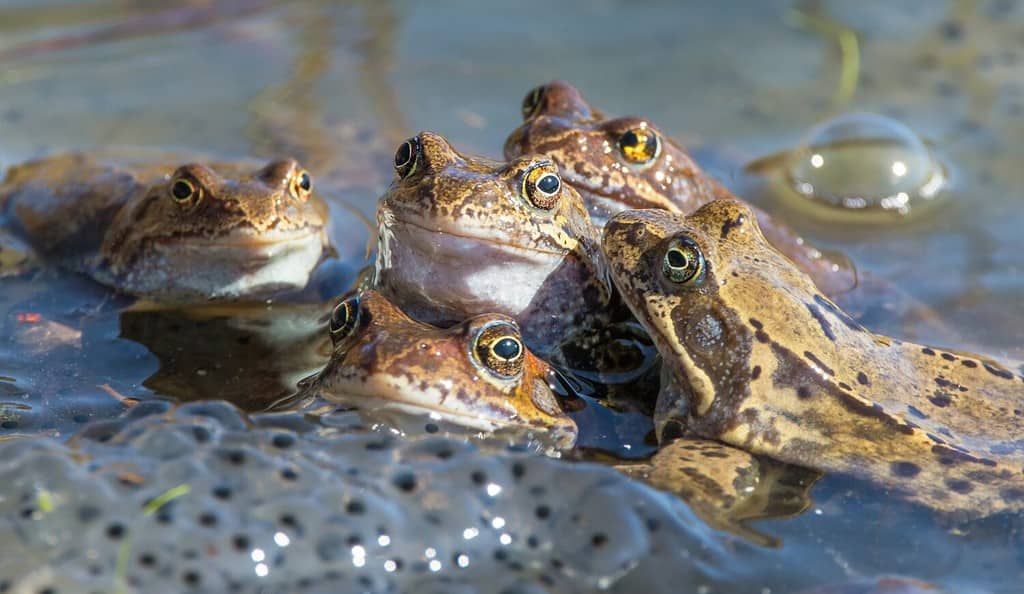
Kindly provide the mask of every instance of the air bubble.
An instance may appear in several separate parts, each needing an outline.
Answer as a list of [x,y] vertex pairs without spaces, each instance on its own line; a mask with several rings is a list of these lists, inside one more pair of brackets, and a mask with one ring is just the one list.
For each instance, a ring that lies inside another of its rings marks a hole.
[[832,207],[859,212],[886,212],[901,216],[909,215],[911,211],[941,195],[947,181],[944,169],[924,142],[906,126],[896,120],[877,114],[860,112],[842,115],[822,123],[811,129],[798,146],[784,161],[785,177],[790,187],[799,197]]

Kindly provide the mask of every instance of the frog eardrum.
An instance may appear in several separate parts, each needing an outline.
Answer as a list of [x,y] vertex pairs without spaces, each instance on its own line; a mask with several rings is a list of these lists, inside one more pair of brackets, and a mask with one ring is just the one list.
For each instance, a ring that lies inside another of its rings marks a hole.
[[525,359],[524,350],[517,327],[507,323],[496,323],[481,330],[476,340],[474,349],[476,358],[492,373],[502,378],[513,378],[522,373]]
[[665,277],[673,283],[687,285],[696,285],[703,280],[706,267],[706,261],[700,249],[694,241],[684,236],[675,239],[670,243],[664,257],[662,271]]
[[529,168],[523,177],[522,194],[531,205],[543,210],[551,210],[557,203],[560,195],[561,185],[561,180],[554,165],[548,161],[542,161]]
[[333,310],[330,321],[330,334],[333,344],[337,344],[350,336],[359,324],[359,297],[353,297],[338,304]]

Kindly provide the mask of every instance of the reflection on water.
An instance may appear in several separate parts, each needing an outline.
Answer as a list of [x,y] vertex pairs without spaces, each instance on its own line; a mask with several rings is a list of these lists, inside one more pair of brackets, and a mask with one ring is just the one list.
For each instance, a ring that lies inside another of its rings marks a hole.
[[[140,146],[237,156],[296,156],[312,170],[341,224],[333,233],[339,252],[296,302],[164,312],[129,303],[80,278],[45,269],[15,270],[0,280],[0,436],[41,432],[63,437],[92,419],[109,418],[151,399],[225,398],[256,411],[288,392],[326,356],[321,316],[367,261],[365,228],[345,206],[372,218],[375,198],[390,180],[392,148],[403,138],[428,127],[475,152],[497,156],[507,133],[519,124],[519,100],[528,89],[554,78],[568,79],[609,112],[647,116],[688,145],[730,186],[772,210],[772,203],[744,173],[745,164],[761,155],[790,153],[817,123],[860,110],[902,122],[928,145],[899,134],[906,170],[899,181],[920,189],[933,153],[951,175],[941,205],[907,226],[873,222],[852,227],[793,211],[792,224],[816,244],[846,254],[860,269],[893,283],[934,309],[953,332],[943,343],[1024,360],[1024,235],[1019,234],[1022,139],[1024,135],[1024,5],[1013,1],[865,3],[734,0],[680,9],[675,2],[566,2],[556,16],[548,3],[448,3],[444,9],[418,2],[142,3],[110,0],[83,4],[14,2],[0,8],[0,161],[5,165],[67,147]],[[723,585],[739,574],[765,576],[758,584],[774,592],[845,577],[903,573],[941,582],[957,592],[972,586],[1013,593],[1024,568],[1017,517],[963,524],[903,505],[857,482],[826,476],[813,489],[811,509],[796,518],[758,521],[754,529],[784,544],[723,571]],[[629,393],[587,392],[587,404],[574,413],[588,447],[646,452],[649,421],[640,409],[613,410]],[[822,173],[810,153],[788,169],[798,180],[821,188]],[[854,155],[854,165],[889,162],[889,152]],[[835,195],[874,193],[858,186]],[[878,195],[900,193],[877,182]],[[874,329],[900,335],[898,326]]]

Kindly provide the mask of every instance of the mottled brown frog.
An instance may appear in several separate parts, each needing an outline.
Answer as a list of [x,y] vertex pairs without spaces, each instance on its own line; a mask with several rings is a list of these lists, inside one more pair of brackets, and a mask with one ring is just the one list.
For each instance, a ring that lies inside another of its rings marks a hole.
[[715,439],[788,463],[867,478],[908,499],[939,509],[981,515],[1024,508],[1024,377],[1010,367],[983,356],[918,345],[872,333],[854,321],[820,292],[812,280],[766,241],[750,208],[736,201],[713,201],[689,216],[658,210],[627,211],[613,217],[605,228],[603,244],[614,280],[625,300],[654,339],[673,380],[664,385],[658,401],[656,425],[663,440],[680,427],[689,434]]
[[550,368],[526,348],[516,322],[510,317],[498,314],[478,315],[445,330],[411,319],[379,293],[371,290],[341,302],[333,311],[329,326],[334,352],[322,371],[302,383],[304,395],[318,395],[327,400],[356,405],[369,399],[386,402],[396,409],[434,415],[453,423],[485,431],[507,428],[530,430],[542,435],[562,449],[575,445],[577,426],[562,410],[547,382]]
[[276,291],[303,288],[327,248],[325,203],[313,193],[312,177],[293,160],[276,160],[262,166],[244,162],[168,164],[165,158],[121,160],[93,158],[83,152],[52,156],[9,168],[0,187],[0,212],[4,229],[29,244],[44,259],[53,261],[127,294],[177,303],[262,296]]
[[[507,138],[504,150],[506,158],[512,159],[525,154],[544,154],[562,170],[565,181],[582,195],[596,224],[601,228],[610,216],[625,209],[657,208],[688,214],[711,200],[734,197],[726,188],[700,168],[681,146],[645,118],[631,117],[610,118],[591,106],[576,88],[564,81],[554,81],[531,90],[523,100],[522,111],[525,122]],[[857,282],[854,271],[844,263],[832,260],[806,242],[790,228],[752,206],[769,241],[809,274],[827,295],[834,296],[849,291]]]
[[[606,323],[611,312],[614,295],[599,247],[598,236],[579,195],[562,181],[558,168],[547,157],[525,156],[504,163],[458,154],[442,136],[424,131],[399,146],[394,159],[397,176],[379,202],[377,216],[379,238],[374,287],[415,319],[438,325],[448,325],[487,311],[515,317],[530,348],[544,358],[570,335],[585,333]],[[619,304],[619,311],[628,319],[629,313]]]

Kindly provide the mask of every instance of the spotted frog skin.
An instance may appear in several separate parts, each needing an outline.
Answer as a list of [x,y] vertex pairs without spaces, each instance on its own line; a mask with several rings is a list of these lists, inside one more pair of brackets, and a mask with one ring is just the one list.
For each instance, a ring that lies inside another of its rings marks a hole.
[[764,240],[751,209],[736,201],[714,201],[689,216],[658,210],[627,211],[613,217],[605,228],[603,244],[614,280],[628,304],[654,339],[673,381],[664,382],[656,410],[656,425],[663,442],[679,430],[714,439],[788,463],[867,478],[904,497],[940,510],[982,515],[1024,508],[1024,378],[1006,366],[981,356],[918,345],[875,334],[857,324],[820,292],[811,280]]
[[430,413],[457,424],[487,431],[505,427],[531,430],[545,435],[561,449],[574,446],[577,433],[576,425],[561,409],[547,382],[550,368],[526,348],[516,322],[510,317],[497,314],[479,315],[445,330],[412,320],[379,293],[369,290],[338,304],[333,312],[330,323],[333,352],[324,370],[303,383],[304,393],[351,405],[368,398],[386,401],[397,408]]
[[101,159],[80,152],[53,156],[9,168],[0,187],[0,215],[5,230],[27,243],[42,257],[89,276],[124,293],[160,301],[185,302],[253,297],[303,287],[326,249],[326,206],[312,191],[312,178],[293,160],[276,160],[264,165],[242,162],[169,164],[165,158],[123,160]]
[[[523,102],[522,109],[525,122],[507,138],[504,149],[506,158],[512,159],[524,154],[545,154],[562,170],[565,181],[582,195],[596,224],[602,227],[610,216],[625,209],[658,208],[680,213],[690,213],[711,200],[733,197],[729,191],[701,169],[680,146],[646,119],[637,117],[609,118],[589,104],[575,87],[563,81],[555,81],[529,91]],[[855,274],[849,267],[833,261],[808,244],[791,229],[770,217],[767,213],[755,209],[758,220],[770,242],[810,274],[827,295],[834,296],[848,291],[856,285]]]
[[821,475],[813,471],[776,462],[712,440],[682,437],[664,445],[649,461],[616,465],[617,470],[659,489],[675,494],[708,523],[717,528],[731,531],[765,546],[777,546],[780,542],[745,525],[745,521],[761,518],[776,518],[799,514],[810,506],[809,490]]
[[557,167],[545,157],[525,156],[504,163],[458,154],[442,136],[426,131],[400,145],[395,157],[397,177],[379,201],[377,216],[379,241],[373,286],[415,319],[444,326],[483,312],[496,312],[515,317],[530,348],[544,358],[569,335],[599,326],[614,297],[594,227],[577,192],[562,182]]

